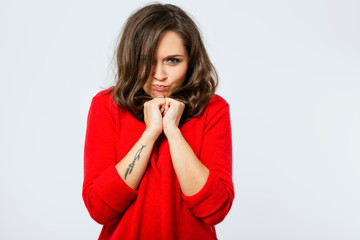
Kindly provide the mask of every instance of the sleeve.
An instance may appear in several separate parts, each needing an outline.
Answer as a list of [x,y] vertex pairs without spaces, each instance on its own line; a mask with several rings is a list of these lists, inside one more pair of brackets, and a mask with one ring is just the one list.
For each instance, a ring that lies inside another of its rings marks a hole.
[[100,224],[104,224],[116,217],[120,216],[137,195],[137,191],[129,187],[122,179],[119,175],[115,167],[116,163],[115,142],[115,121],[110,112],[110,102],[106,101],[107,98],[95,96],[92,100],[87,119],[87,124],[84,149],[84,178],[82,195],[84,202],[91,217]]
[[213,116],[208,115],[209,119],[206,124],[204,132],[202,147],[200,154],[200,159],[203,163],[210,171],[207,181],[201,190],[194,195],[190,196],[182,195],[186,205],[192,212],[196,216],[201,219],[209,225],[214,225],[219,223],[225,218],[231,207],[234,197],[234,189],[232,179],[232,144],[231,127],[229,106],[226,102]]

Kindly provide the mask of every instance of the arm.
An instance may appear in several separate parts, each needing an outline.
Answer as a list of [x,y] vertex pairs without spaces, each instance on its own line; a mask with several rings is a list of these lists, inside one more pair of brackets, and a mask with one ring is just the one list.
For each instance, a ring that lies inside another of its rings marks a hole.
[[[216,107],[208,117],[205,128],[200,159],[196,156],[181,134],[181,132],[172,125],[169,129],[168,123],[164,123],[164,131],[168,138],[173,163],[183,194],[183,199],[194,215],[202,219],[209,225],[215,225],[223,220],[231,207],[234,196],[234,192],[232,180],[232,147],[229,107],[225,100],[221,105]],[[170,114],[171,105],[167,111]]]
[[166,131],[166,135],[168,139],[171,157],[174,168],[176,174],[182,191],[184,195],[190,196],[195,194],[201,190],[205,184],[209,175],[209,170],[197,157],[183,136],[178,128],[171,128]]
[[[136,189],[144,172],[144,167],[148,162],[153,143],[157,137],[154,130],[157,129],[150,124],[138,141],[125,157],[116,166],[115,135],[115,121],[112,116],[109,109],[109,102],[103,98],[97,96],[93,98],[88,115],[84,151],[84,180],[82,196],[86,206],[92,218],[100,224],[104,224],[112,219],[121,215],[137,195]],[[145,145],[141,152],[138,152],[138,156],[131,172],[129,170],[125,180],[126,172],[129,166],[134,159],[137,151],[141,148],[141,145]]]
[[169,142],[170,153],[174,168],[176,174],[182,191],[186,195],[193,195],[199,191],[205,184],[209,174],[209,170],[197,157],[179,130],[178,125],[185,106],[184,104],[170,98],[166,98],[165,115],[163,120],[164,132]]
[[145,103],[144,108],[144,118],[146,125],[146,129],[139,140],[128,153],[116,166],[116,168],[121,178],[125,181],[127,185],[136,190],[138,186],[144,173],[150,157],[154,143],[162,131],[162,114],[160,110],[161,106],[164,104],[165,100],[164,98],[154,98],[154,99]]

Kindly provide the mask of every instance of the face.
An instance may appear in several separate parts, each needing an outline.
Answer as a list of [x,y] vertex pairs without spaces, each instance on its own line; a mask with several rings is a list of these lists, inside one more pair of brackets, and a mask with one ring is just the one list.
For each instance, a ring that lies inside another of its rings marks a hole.
[[149,77],[143,87],[144,91],[152,97],[168,97],[174,90],[182,85],[185,79],[188,65],[188,54],[181,37],[176,32],[172,31],[166,31],[161,36],[156,47],[153,63]]

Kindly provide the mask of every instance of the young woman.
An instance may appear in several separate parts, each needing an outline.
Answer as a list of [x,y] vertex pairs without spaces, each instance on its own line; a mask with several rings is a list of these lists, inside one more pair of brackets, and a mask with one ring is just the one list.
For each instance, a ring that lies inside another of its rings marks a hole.
[[104,227],[98,239],[217,239],[214,226],[224,219],[231,207],[234,196],[234,190],[232,180],[232,145],[229,106],[225,100],[216,94],[217,76],[214,68],[207,54],[199,32],[194,22],[184,11],[173,5],[152,4],[142,8],[130,16],[122,32],[116,53],[117,63],[117,80],[116,85],[93,96],[88,115],[84,154],[84,172],[83,197],[86,206],[92,218]]

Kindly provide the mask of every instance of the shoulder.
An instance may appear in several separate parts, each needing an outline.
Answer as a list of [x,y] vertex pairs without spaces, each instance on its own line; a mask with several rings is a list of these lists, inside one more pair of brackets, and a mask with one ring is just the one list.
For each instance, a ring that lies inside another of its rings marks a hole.
[[224,98],[217,94],[215,94],[211,100],[209,102],[206,108],[206,111],[211,111],[211,112],[215,111],[216,112],[220,110],[225,108],[229,108],[229,104],[228,103]]
[[201,116],[206,119],[205,121],[207,122],[222,116],[231,114],[230,113],[229,105],[228,103],[224,98],[217,94],[214,94],[213,98],[210,100]]
[[228,103],[224,98],[217,94],[214,94],[213,98],[211,99],[209,103],[224,105],[228,105]]
[[109,89],[102,90],[98,92],[93,96],[92,100],[95,101],[109,101],[110,98],[111,100],[113,93],[112,88],[107,88]]
[[201,119],[203,124],[204,124],[204,131],[206,132],[210,129],[214,129],[215,125],[217,130],[219,127],[223,129],[218,131],[220,133],[224,131],[222,130],[227,129],[230,125],[230,108],[228,103],[224,98],[217,94],[215,94],[209,102],[206,107],[202,115],[199,116],[199,119]]
[[113,99],[113,91],[112,87],[98,92],[93,96],[91,103],[91,107],[94,108],[106,108],[110,110],[111,109],[114,107],[116,107],[116,104]]

